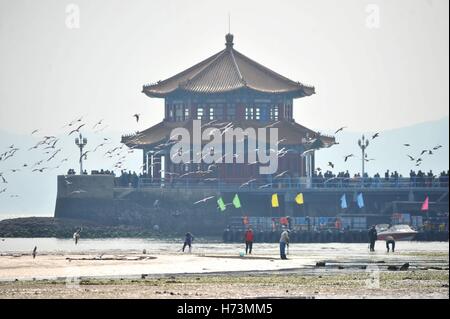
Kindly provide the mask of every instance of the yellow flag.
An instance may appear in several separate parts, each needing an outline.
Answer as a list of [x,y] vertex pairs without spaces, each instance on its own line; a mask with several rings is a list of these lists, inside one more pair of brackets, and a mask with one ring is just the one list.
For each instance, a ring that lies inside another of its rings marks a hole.
[[272,207],[279,207],[278,196],[277,194],[273,194],[272,197],[272,201],[271,199],[272,205]]
[[300,205],[304,203],[303,194],[301,193],[299,193],[295,198],[296,203]]

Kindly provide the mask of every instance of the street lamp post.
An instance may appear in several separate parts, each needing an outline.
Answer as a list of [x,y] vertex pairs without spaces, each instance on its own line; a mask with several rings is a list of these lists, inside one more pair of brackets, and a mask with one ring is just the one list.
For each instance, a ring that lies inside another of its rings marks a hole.
[[81,133],[80,133],[79,137],[75,138],[75,143],[80,149],[80,157],[79,161],[80,165],[80,175],[84,174],[83,173],[83,149],[84,147],[87,143],[87,138],[83,138]]
[[362,135],[362,138],[358,140],[358,146],[361,148],[362,152],[362,187],[364,187],[364,179],[365,169],[364,165],[365,159],[365,151],[369,144],[369,140],[366,140],[364,135]]

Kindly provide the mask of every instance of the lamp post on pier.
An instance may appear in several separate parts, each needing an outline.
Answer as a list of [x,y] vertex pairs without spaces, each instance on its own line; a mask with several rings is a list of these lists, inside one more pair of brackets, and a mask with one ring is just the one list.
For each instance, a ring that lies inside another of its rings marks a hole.
[[83,149],[84,147],[87,143],[87,138],[83,138],[81,132],[79,136],[80,137],[75,138],[75,143],[80,149],[80,157],[79,161],[80,165],[80,175],[84,174],[83,173],[83,157],[87,157],[85,156],[87,155],[83,156]]
[[362,187],[364,187],[364,179],[365,169],[364,165],[365,159],[365,151],[366,149],[369,145],[369,140],[365,139],[365,137],[363,134],[361,139],[358,139],[358,146],[361,148],[362,152],[362,177],[361,175],[362,181]]

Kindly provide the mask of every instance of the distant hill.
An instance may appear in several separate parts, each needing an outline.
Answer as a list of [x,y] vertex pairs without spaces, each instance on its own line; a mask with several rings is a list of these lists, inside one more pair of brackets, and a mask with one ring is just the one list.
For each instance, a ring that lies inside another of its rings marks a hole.
[[[7,192],[0,194],[0,219],[22,216],[53,216],[56,194],[56,175],[65,174],[70,167],[78,170],[79,149],[74,144],[75,136],[60,135],[61,141],[56,145],[64,149],[51,162],[46,161],[51,154],[45,154],[41,151],[27,151],[40,140],[38,136],[12,134],[4,131],[0,131],[0,155],[12,144],[20,149],[14,157],[0,163],[0,170],[8,181],[7,185],[0,181],[0,190],[7,186]],[[371,175],[377,172],[383,173],[386,169],[395,170],[406,176],[411,168],[418,169],[408,158],[407,153],[416,158],[422,149],[430,149],[439,144],[443,146],[432,155],[423,155],[423,164],[418,168],[427,171],[431,169],[436,173],[449,168],[449,117],[440,120],[382,132],[378,138],[371,140],[368,149],[368,158],[376,158],[366,164],[366,171]],[[361,168],[361,160],[354,157],[344,163],[343,156],[353,153],[360,158],[360,150],[356,142],[363,133],[344,130],[336,135],[336,139],[340,144],[327,149],[322,149],[316,153],[316,166],[326,171],[328,160],[335,164],[334,172],[349,170],[351,174],[359,172]],[[96,152],[88,155],[88,159],[85,163],[85,168],[89,171],[93,169],[113,169],[114,161],[103,156],[107,149],[119,145],[121,133],[115,132],[105,132],[100,136],[90,132],[86,134],[89,140],[86,150],[91,150],[103,141],[104,136],[109,138],[108,145]],[[140,150],[128,156],[125,166],[128,170],[139,171],[142,157]],[[46,173],[32,172],[33,164],[43,159],[43,165],[51,168]],[[69,158],[59,168],[55,168],[63,158]],[[22,170],[14,173],[9,170],[18,168]],[[367,132],[366,136],[370,139],[373,132]],[[412,147],[404,147],[403,143],[410,143]],[[28,168],[21,167],[27,162]],[[20,197],[10,197],[18,194]],[[335,132],[322,132],[329,134]]]
[[[365,163],[365,169],[371,176],[377,172],[383,173],[388,169],[392,171],[396,170],[405,176],[409,176],[409,169],[427,171],[432,170],[436,174],[443,170],[449,170],[449,116],[436,121],[426,122],[406,127],[380,132],[379,136],[372,141],[372,135],[377,132],[365,132],[366,138],[369,138],[369,146],[367,149],[368,159],[374,158],[375,160]],[[334,163],[335,167],[332,171],[336,172],[348,170],[352,174],[360,172],[362,164],[361,157],[361,150],[356,142],[362,137],[363,132],[352,132],[345,129],[336,135],[336,140],[339,144],[327,149],[322,149],[316,153],[316,167],[326,170],[331,168],[327,166],[328,161]],[[433,151],[433,155],[427,155],[419,156],[422,150],[428,150],[439,144],[443,146],[439,150]],[[423,159],[422,164],[418,167],[408,158],[408,154],[415,158],[421,157]],[[356,157],[350,158],[344,163],[344,156],[352,153]],[[407,143],[410,144],[410,148],[402,145]],[[335,132],[324,132],[322,133],[331,134]]]

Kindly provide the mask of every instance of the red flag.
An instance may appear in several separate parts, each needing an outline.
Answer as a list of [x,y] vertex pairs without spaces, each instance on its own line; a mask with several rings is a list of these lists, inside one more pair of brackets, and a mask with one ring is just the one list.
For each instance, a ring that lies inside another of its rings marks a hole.
[[422,205],[421,210],[422,211],[427,211],[429,208],[429,200],[428,195]]

